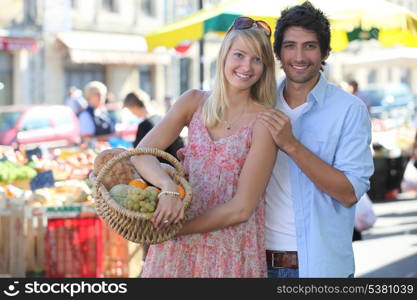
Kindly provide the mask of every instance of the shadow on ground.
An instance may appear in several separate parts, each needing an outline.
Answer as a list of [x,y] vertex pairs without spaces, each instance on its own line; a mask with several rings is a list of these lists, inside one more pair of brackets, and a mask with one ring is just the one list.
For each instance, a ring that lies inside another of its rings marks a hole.
[[363,274],[359,277],[363,278],[370,277],[381,277],[404,278],[417,278],[417,253],[412,255],[411,255],[400,260],[384,266],[380,268],[370,272]]

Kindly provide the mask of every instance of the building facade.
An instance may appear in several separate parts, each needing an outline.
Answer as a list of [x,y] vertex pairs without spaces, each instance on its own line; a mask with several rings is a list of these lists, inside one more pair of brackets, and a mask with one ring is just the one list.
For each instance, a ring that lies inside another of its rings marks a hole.
[[82,89],[88,81],[97,80],[104,82],[115,100],[122,100],[127,93],[140,87],[149,93],[152,99],[163,101],[165,94],[165,67],[171,64],[171,57],[166,53],[148,53],[144,34],[164,24],[165,0],[91,0],[87,1],[75,0],[5,0],[0,4],[8,10],[0,9],[0,37],[2,44],[0,51],[0,105],[40,103],[63,103],[68,87],[75,86]]

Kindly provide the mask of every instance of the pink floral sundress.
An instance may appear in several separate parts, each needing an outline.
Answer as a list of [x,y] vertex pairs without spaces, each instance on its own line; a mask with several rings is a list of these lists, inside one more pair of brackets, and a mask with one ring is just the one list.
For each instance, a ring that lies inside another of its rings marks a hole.
[[[264,242],[264,202],[262,199],[251,218],[246,222],[213,232],[187,235],[172,239],[163,243],[150,246],[143,269],[142,277],[214,277],[220,278],[229,277],[266,277],[266,264]],[[194,114],[189,126],[189,140],[187,146],[182,149],[184,156],[184,165],[193,193],[193,197],[188,214],[190,219],[203,213],[210,208],[231,200],[237,189],[238,179],[250,147],[254,121],[233,134],[214,141],[211,137],[201,118],[201,107]]]

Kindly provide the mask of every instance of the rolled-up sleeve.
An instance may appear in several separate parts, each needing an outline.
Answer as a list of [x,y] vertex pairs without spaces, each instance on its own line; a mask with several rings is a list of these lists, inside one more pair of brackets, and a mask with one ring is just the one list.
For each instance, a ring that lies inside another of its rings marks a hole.
[[335,157],[334,167],[343,172],[353,186],[357,200],[359,200],[365,192],[367,192],[370,186],[370,178],[374,171],[374,167],[371,146],[371,124],[368,111],[366,107],[363,103],[359,102],[351,106],[345,118],[342,135],[341,134]]

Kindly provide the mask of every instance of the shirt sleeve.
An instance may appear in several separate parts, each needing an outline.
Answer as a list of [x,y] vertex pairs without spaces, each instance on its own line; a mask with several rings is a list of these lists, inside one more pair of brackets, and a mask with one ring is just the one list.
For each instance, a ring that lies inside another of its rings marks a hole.
[[94,135],[95,133],[95,126],[94,122],[91,117],[89,113],[85,111],[84,111],[79,114],[80,129],[80,134],[83,135]]
[[374,171],[374,167],[371,146],[371,124],[369,115],[365,105],[352,105],[348,111],[347,114],[337,148],[334,167],[343,172],[353,186],[357,200],[359,200],[365,192],[367,192],[370,186],[370,178]]

